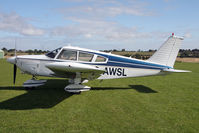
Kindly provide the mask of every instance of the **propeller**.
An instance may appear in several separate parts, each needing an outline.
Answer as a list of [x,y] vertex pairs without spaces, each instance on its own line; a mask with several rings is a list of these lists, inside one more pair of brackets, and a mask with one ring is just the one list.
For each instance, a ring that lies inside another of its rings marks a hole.
[[15,54],[14,65],[13,78],[13,82],[15,85],[17,71],[17,64],[16,66],[17,62],[17,56],[16,43],[16,37],[15,40]]
[[13,57],[8,58],[7,61],[8,62],[14,65],[13,70],[14,68],[13,73],[13,82],[15,85],[17,71],[17,56],[16,43],[16,38],[15,40],[15,56]]
[[13,76],[14,76],[13,78],[13,82],[15,85],[16,77],[17,69],[17,65],[15,64],[14,63],[14,67]]

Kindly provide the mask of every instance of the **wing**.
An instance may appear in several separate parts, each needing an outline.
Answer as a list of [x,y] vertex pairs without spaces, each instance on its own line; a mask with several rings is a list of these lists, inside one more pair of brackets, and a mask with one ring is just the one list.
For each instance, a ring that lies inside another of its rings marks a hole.
[[100,69],[100,68],[94,65],[84,64],[72,62],[56,62],[52,63],[46,64],[46,67],[53,71],[56,75],[61,75],[65,77],[68,77],[68,75],[73,75],[77,73],[75,72],[79,72],[81,73],[81,77],[83,78],[92,79],[98,78],[100,75],[100,74],[104,73],[105,70],[104,69]]

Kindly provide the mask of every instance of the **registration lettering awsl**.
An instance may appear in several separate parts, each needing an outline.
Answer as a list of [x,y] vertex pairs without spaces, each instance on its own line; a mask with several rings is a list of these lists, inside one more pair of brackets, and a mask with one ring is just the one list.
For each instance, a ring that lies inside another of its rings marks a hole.
[[107,67],[105,67],[105,70],[104,75],[108,75],[121,76],[127,76],[125,73],[125,69],[123,68]]

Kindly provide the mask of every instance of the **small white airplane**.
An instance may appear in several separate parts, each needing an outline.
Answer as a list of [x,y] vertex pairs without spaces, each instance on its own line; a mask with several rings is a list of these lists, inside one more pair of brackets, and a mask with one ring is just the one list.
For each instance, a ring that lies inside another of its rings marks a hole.
[[56,49],[44,55],[25,55],[12,57],[7,59],[8,62],[14,64],[14,85],[15,83],[17,67],[19,67],[22,72],[32,75],[34,77],[30,80],[24,82],[23,87],[36,87],[45,84],[46,80],[36,80],[35,76],[59,77],[68,78],[70,84],[65,87],[64,89],[69,92],[74,93],[79,93],[82,91],[87,91],[91,88],[82,84],[86,81],[94,79],[111,79],[118,78],[137,77],[146,76],[157,75],[165,73],[178,72],[191,72],[189,71],[181,70],[177,70],[173,68],[180,46],[181,42],[184,38],[175,36],[172,34],[160,48],[147,60],[140,60],[129,57],[126,57],[98,51],[87,49],[75,47],[67,46]]

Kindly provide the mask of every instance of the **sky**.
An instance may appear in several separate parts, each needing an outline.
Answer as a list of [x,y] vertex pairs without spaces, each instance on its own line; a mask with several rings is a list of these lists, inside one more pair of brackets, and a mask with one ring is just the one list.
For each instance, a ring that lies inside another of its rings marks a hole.
[[15,41],[17,45],[17,49],[23,50],[32,49],[52,50],[62,46],[66,46],[69,45],[98,50],[106,50],[115,49],[119,50],[123,49],[130,50],[141,50],[158,49],[163,42],[173,33],[177,36],[183,36],[184,40],[181,47],[183,49],[192,49],[199,48],[199,0],[0,0],[0,48],[5,47],[9,49],[15,47]]

